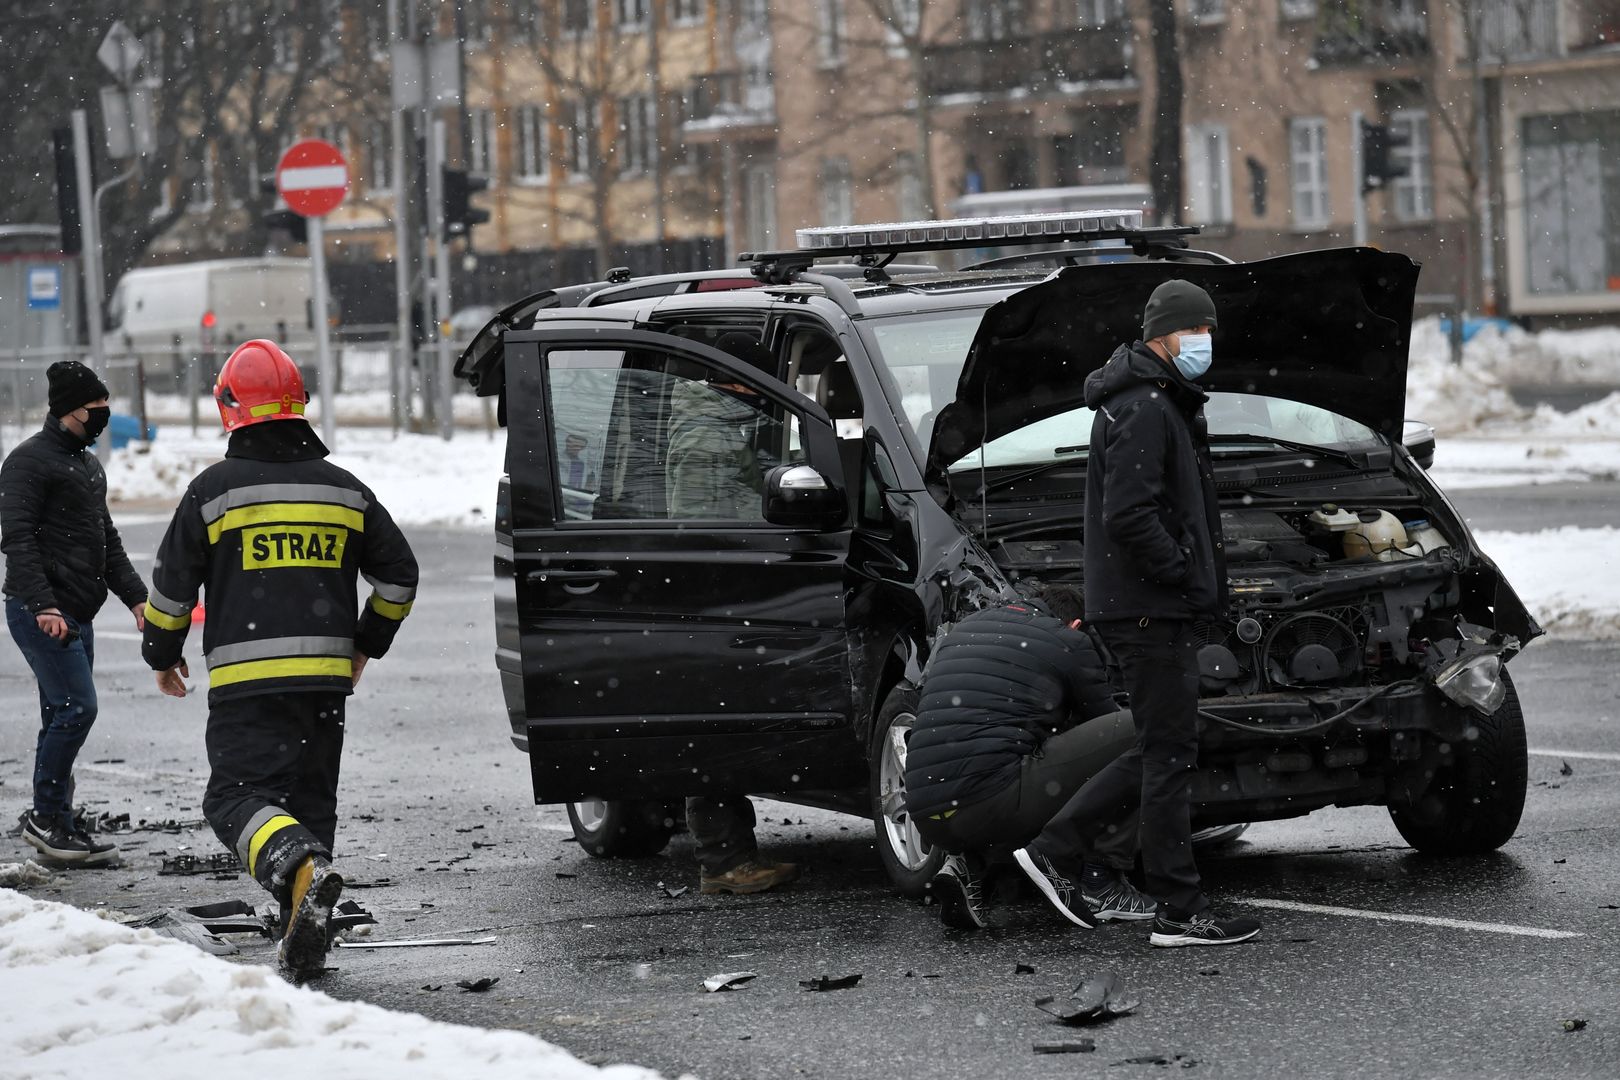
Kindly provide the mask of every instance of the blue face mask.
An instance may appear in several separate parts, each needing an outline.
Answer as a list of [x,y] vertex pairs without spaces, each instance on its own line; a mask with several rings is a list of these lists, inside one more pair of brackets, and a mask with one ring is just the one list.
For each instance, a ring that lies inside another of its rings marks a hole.
[[1197,380],[1208,371],[1212,363],[1212,337],[1208,334],[1180,334],[1180,350],[1174,359],[1175,365],[1182,375],[1189,380]]

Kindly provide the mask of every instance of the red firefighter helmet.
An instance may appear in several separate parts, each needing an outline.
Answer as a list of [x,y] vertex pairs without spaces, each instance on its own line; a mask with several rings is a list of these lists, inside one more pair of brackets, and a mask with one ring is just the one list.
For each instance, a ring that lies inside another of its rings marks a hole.
[[308,397],[299,369],[292,359],[275,343],[264,339],[254,339],[237,347],[222,367],[215,384],[214,393],[225,431],[230,432],[242,427],[267,421],[303,418]]

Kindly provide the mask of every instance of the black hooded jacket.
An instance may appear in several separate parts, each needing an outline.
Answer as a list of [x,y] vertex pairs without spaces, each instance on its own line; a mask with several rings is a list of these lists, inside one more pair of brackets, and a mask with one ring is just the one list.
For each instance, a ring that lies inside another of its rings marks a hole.
[[67,429],[56,417],[48,417],[42,430],[17,446],[0,467],[0,548],[6,559],[4,595],[20,599],[32,614],[54,607],[75,620],[91,621],[103,606],[110,588],[127,607],[146,601],[146,589],[127,557],[107,506],[107,483],[104,470],[85,440]]
[[1038,602],[1020,601],[971,613],[950,629],[931,657],[921,690],[917,723],[909,741],[906,759],[906,802],[911,813],[926,816],[969,805],[996,794],[1016,779],[1022,759],[1038,751],[1047,738],[1116,709],[1104,667],[1089,637],[1048,613]]
[[1089,623],[1142,618],[1193,619],[1216,617],[1227,608],[1226,573],[1219,515],[1203,410],[1207,396],[1139,341],[1119,347],[1104,367],[1088,376],[1084,388],[1085,404],[1096,411],[1090,438],[1084,523],[1085,616]]

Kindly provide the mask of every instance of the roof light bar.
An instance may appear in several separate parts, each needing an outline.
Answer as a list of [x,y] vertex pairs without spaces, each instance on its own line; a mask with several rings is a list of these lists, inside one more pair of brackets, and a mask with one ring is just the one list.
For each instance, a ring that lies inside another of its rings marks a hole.
[[812,228],[795,231],[800,251],[848,253],[852,251],[936,248],[948,245],[987,246],[1023,241],[1042,242],[1112,238],[1143,231],[1143,212],[1139,210],[1092,210],[1059,213],[991,216],[987,217]]

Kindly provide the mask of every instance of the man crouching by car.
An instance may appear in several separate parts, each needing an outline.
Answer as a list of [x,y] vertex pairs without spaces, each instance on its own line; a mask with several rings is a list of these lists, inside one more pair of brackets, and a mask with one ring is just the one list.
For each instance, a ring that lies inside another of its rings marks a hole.
[[906,804],[923,839],[951,854],[931,886],[945,925],[965,929],[985,927],[984,872],[990,864],[1015,860],[1060,914],[1074,925],[1093,929],[1099,921],[1153,919],[1156,902],[1135,889],[1125,875],[1134,862],[1137,834],[1134,806],[1107,823],[1077,823],[1066,806],[1084,784],[1130,748],[1136,738],[1130,714],[1117,710],[1102,663],[1089,637],[1081,631],[1082,595],[1072,587],[1049,583],[1024,599],[969,614],[948,631],[929,661],[906,759]]

